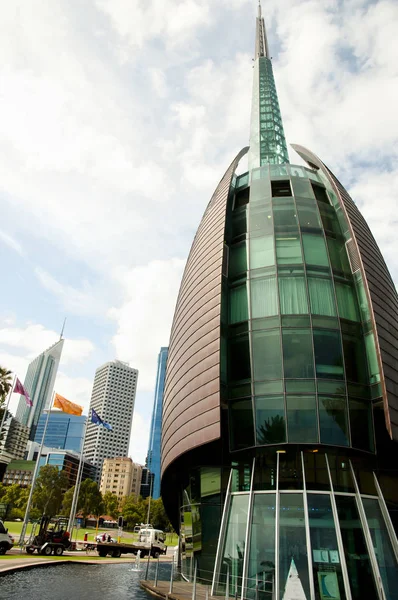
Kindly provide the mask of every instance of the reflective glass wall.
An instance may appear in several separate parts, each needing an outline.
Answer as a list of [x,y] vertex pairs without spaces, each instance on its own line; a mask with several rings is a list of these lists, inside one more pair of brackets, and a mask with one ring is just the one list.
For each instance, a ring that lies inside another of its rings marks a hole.
[[294,165],[266,165],[249,173],[238,178],[227,218],[228,270],[224,296],[223,346],[225,355],[225,379],[230,421],[230,448],[232,452],[245,448],[270,444],[297,443],[323,444],[361,449],[373,453],[375,449],[372,403],[382,397],[380,377],[368,305],[360,273],[350,257],[348,226],[329,183],[315,171]]
[[[252,463],[250,490],[236,490],[233,484],[234,472],[232,468],[229,490],[227,495],[214,574],[212,594],[224,595],[227,587],[230,594],[242,598],[261,599],[361,600],[365,598],[395,600],[398,596],[398,543],[376,477],[372,475],[372,481],[356,475],[354,466],[349,462],[340,464],[346,475],[337,479],[335,470],[336,456],[321,454],[315,458],[301,451],[298,462],[294,454],[275,453],[274,489],[261,489],[260,481],[270,481],[264,474],[264,462]],[[374,495],[368,494],[371,488],[375,491]]]

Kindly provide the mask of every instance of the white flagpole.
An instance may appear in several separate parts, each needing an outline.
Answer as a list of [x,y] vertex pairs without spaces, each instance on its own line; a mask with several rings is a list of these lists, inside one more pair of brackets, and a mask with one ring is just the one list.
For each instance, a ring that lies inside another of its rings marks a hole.
[[68,530],[72,540],[72,532],[74,525],[75,515],[77,508],[80,486],[82,478],[84,457],[84,447],[87,430],[87,428],[89,421],[89,415],[87,418],[85,425],[84,433],[82,441],[82,445],[78,470],[75,486],[72,502],[71,509],[68,522]]
[[16,374],[14,374],[14,377],[12,385],[8,393],[6,406],[5,406],[0,427],[0,434],[1,434],[6,417],[8,410],[11,397],[14,387],[16,379]]
[[44,445],[45,437],[47,429],[49,418],[53,404],[55,393],[53,391],[52,399],[49,408],[44,410],[43,412],[47,411],[47,416],[44,429],[41,443],[36,462],[32,480],[31,487],[29,495],[26,509],[21,533],[19,541],[20,548],[22,552],[22,547],[24,543],[24,539],[29,519],[30,509],[31,504],[35,485],[39,469],[41,455]]

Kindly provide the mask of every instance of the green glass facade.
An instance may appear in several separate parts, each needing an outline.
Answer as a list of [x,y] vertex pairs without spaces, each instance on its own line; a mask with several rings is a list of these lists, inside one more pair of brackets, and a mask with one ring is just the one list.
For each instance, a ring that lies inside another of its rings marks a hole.
[[[329,184],[315,170],[288,164],[280,166],[265,166],[250,172],[250,188],[247,174],[237,178],[227,217],[226,239],[229,245],[228,283],[222,301],[229,307],[222,312],[228,315],[228,323],[224,323],[226,362],[226,393],[229,405],[230,451],[268,444],[283,443],[301,443],[346,446],[371,452],[375,449],[371,402],[381,394],[378,384],[380,380],[366,297],[362,293],[361,279],[351,270],[347,249],[347,226],[342,215],[332,204],[338,201]],[[239,199],[249,186],[248,203],[242,205]]]
[[[197,420],[197,427],[180,419],[178,434],[163,431],[163,448],[168,454],[163,467],[162,492],[166,507],[180,531],[182,575],[191,580],[196,566],[199,579],[211,587],[212,595],[254,600],[398,600],[398,474],[388,401],[393,405],[398,370],[392,356],[398,340],[387,317],[376,320],[370,278],[375,241],[366,246],[355,233],[353,223],[370,238],[363,219],[345,191],[322,162],[300,146],[299,154],[307,160],[308,168],[289,163],[261,10],[258,14],[248,173],[231,176],[229,188],[224,175],[211,201],[226,196],[222,210],[219,203],[212,214],[206,213],[184,277],[171,337],[163,418],[171,422],[183,402],[202,407],[190,417]],[[192,284],[196,261],[208,237],[216,247],[210,223],[219,223],[221,211],[226,221],[217,243],[223,266],[206,281],[204,273]],[[184,331],[189,306],[198,306],[217,284],[220,307],[219,323]],[[198,375],[180,374],[184,353],[208,334],[213,355],[200,347],[201,361],[189,360]],[[218,393],[219,421],[206,419],[212,411]],[[187,381],[186,390],[174,392],[175,381]],[[386,289],[398,307],[398,297],[393,286]],[[217,356],[207,372],[201,366],[213,356]],[[389,330],[382,339],[378,332],[382,326]],[[174,499],[176,488],[180,494],[178,508]]]

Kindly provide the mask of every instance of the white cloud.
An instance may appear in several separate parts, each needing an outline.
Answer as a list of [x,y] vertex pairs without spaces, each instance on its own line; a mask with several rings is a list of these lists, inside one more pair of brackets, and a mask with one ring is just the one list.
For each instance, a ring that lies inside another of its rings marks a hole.
[[2,242],[22,256],[24,255],[24,252],[21,244],[13,237],[9,234],[1,230],[0,231],[0,241]]
[[150,418],[144,416],[135,410],[133,418],[131,435],[129,449],[129,454],[134,461],[144,466],[148,447],[150,423]]
[[[47,330],[42,324],[28,324],[24,327],[0,327],[0,345],[6,346],[23,351],[29,363],[35,356],[36,356],[52,345],[59,339],[59,335],[55,331]],[[94,349],[94,345],[89,339],[67,339],[65,341],[61,361],[62,364],[78,363],[84,362],[90,356]]]
[[134,268],[129,271],[122,271],[117,275],[125,290],[125,299],[120,307],[111,309],[110,316],[116,321],[117,331],[112,339],[112,343],[115,349],[117,358],[129,362],[131,366],[139,370],[138,385],[138,390],[152,390],[155,384],[157,357],[160,347],[168,345],[171,324],[185,260],[172,259],[168,261],[157,260],[151,262],[147,265]]
[[40,282],[44,287],[58,298],[62,306],[69,312],[81,315],[92,315],[104,312],[106,309],[102,300],[97,291],[94,291],[89,283],[83,281],[82,284],[83,289],[79,290],[72,286],[62,284],[43,269],[37,266],[35,272]]

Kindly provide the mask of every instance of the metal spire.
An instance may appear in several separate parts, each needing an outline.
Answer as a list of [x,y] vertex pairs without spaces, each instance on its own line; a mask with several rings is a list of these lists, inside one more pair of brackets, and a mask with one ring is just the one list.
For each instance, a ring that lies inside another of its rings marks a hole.
[[64,330],[67,318],[66,316],[64,319],[64,321],[62,327],[62,329],[60,335],[60,341],[63,338]]
[[268,45],[264,20],[262,16],[261,4],[261,0],[259,0],[258,9],[258,15],[256,21],[256,31],[255,54],[255,59],[262,57],[270,58],[269,50]]

